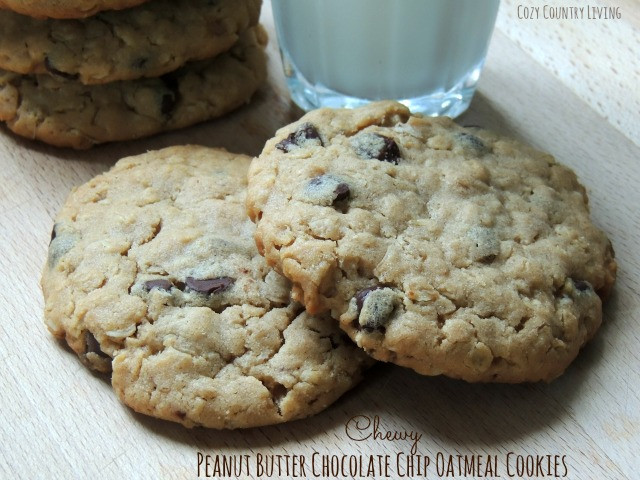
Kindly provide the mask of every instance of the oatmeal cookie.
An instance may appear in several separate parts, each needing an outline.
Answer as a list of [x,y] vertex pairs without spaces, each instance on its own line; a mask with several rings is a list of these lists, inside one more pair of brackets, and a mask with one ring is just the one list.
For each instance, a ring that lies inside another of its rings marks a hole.
[[362,370],[372,362],[327,315],[312,316],[290,298],[290,283],[267,266],[253,243],[254,226],[245,214],[246,173],[251,158],[201,146],[173,147],[121,160],[110,170],[73,191],[57,217],[42,278],[46,324],[55,336],[65,340],[88,367],[112,374],[112,385],[123,402],[138,412],[192,426],[235,428],[272,424],[304,417],[321,411],[360,380]]
[[294,296],[313,313],[329,311],[355,342],[376,359],[397,363],[427,375],[442,374],[470,381],[516,382],[550,380],[560,375],[601,325],[603,302],[615,281],[616,265],[610,240],[590,219],[585,190],[572,170],[556,162],[552,156],[480,128],[462,128],[449,119],[414,116],[403,106],[393,102],[381,102],[353,110],[321,109],[278,131],[253,163],[249,175],[248,212],[257,225],[256,243],[268,262],[294,283]]

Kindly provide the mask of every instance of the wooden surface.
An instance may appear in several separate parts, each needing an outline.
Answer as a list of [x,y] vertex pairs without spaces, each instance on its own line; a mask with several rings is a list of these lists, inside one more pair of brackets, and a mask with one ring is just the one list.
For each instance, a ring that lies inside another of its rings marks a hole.
[[[638,87],[640,48],[640,8],[635,0],[589,1],[590,6],[620,6],[621,19],[518,19],[518,6],[575,5],[583,2],[503,0],[497,25],[479,92],[461,122],[483,125],[520,138],[550,152],[575,169],[590,193],[593,220],[610,234],[620,264],[614,295],[604,309],[605,323],[597,336],[562,377],[550,384],[518,385],[472,385],[443,378],[427,378],[393,365],[380,365],[371,370],[366,381],[328,410],[316,417],[281,426],[226,432],[191,429],[134,414],[118,402],[107,380],[88,372],[73,355],[50,336],[42,322],[42,302],[39,281],[54,216],[72,187],[107,169],[120,157],[174,144],[197,143],[256,155],[275,129],[302,115],[289,101],[283,81],[268,1],[262,18],[270,32],[270,79],[251,104],[222,120],[139,141],[99,147],[87,152],[60,150],[16,138],[3,127],[0,132],[0,478],[184,479],[214,477],[215,460],[247,455],[250,478],[287,478],[286,471],[260,472],[258,460],[269,455],[295,455],[306,460],[305,478],[336,478],[322,473],[322,458],[328,454],[366,460],[389,454],[389,470],[375,478],[398,478],[407,471],[403,455],[399,471],[396,453],[410,454],[413,439],[394,441],[371,437],[361,441],[351,439],[344,428],[353,416],[379,417],[379,432],[413,432],[422,435],[415,446],[423,461],[429,459],[426,478],[461,478],[457,454],[483,465],[467,478],[484,478],[489,461],[495,478],[518,478],[518,461],[542,458],[536,479],[548,474],[574,479],[640,478],[640,249],[638,234],[640,227],[640,91]],[[210,456],[210,470],[198,469],[198,453]]]

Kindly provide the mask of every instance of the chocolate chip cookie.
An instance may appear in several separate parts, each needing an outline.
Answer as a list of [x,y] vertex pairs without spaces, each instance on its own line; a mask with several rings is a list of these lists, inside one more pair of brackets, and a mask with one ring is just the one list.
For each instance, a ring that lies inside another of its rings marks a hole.
[[262,0],[155,0],[135,8],[113,12],[106,12],[81,20],[33,19],[7,10],[0,10],[0,68],[19,74],[49,73],[55,77],[76,80],[84,84],[98,84],[144,77],[156,77],[176,69],[190,61],[207,59],[227,50],[237,42],[240,33],[257,24]]
[[271,269],[256,250],[253,238],[254,226],[245,215],[246,176],[250,158],[204,147],[183,145],[120,160],[112,169],[73,191],[57,217],[42,278],[46,324],[54,335],[66,341],[88,367],[105,372],[112,370],[112,385],[124,403],[139,412],[191,426],[200,425],[217,428],[238,428],[282,422],[320,412],[361,379],[361,371],[372,362],[341,330],[329,316],[309,316],[300,304],[290,300],[290,283]]
[[249,215],[257,222],[256,241],[267,261],[294,282],[294,296],[313,313],[330,311],[353,340],[375,358],[405,366],[427,375],[442,374],[471,381],[513,382],[551,380],[561,374],[602,323],[602,302],[614,283],[616,268],[612,246],[605,234],[590,221],[586,193],[573,172],[547,154],[479,128],[463,128],[446,118],[434,119],[411,115],[405,107],[393,102],[381,102],[353,110],[322,109],[305,115],[300,121],[279,130],[250,168],[248,203]]
[[262,27],[258,26],[243,33],[238,43],[228,51],[209,60],[194,62],[161,77],[87,86],[75,80],[54,77],[50,75],[20,75],[0,70],[0,118],[14,132],[25,137],[42,141],[53,145],[84,149],[99,143],[133,139],[184,127],[220,116],[246,103],[266,78],[266,57],[264,49],[267,39]]
[[34,17],[67,18],[84,18],[105,10],[116,10],[128,8],[144,3],[149,0],[92,0],[88,1],[84,0],[0,0],[0,8],[7,9],[26,15]]

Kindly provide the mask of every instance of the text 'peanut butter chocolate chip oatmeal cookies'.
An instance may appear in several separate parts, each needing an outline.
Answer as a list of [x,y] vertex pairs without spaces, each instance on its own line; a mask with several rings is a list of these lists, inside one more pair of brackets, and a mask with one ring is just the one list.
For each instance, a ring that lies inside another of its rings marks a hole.
[[105,12],[86,19],[76,20],[34,19],[6,10],[0,10],[0,68],[19,74],[49,73],[53,76],[78,81],[83,84],[100,84],[116,81],[158,76],[177,69],[189,61],[208,59],[233,47],[242,32],[257,24],[262,0],[154,0],[135,8],[113,12]]
[[414,116],[401,104],[381,102],[353,110],[323,109],[309,113],[299,121],[278,131],[249,169],[248,212],[257,225],[256,242],[269,263],[294,282],[293,296],[315,313],[329,310],[349,335],[374,358],[406,366],[426,375],[442,374],[471,381],[512,382],[550,380],[561,374],[599,327],[602,318],[601,303],[614,283],[616,266],[610,241],[589,219],[586,193],[571,170],[555,162],[552,156],[484,130],[463,128],[446,118],[437,119]]
[[249,157],[203,147],[187,146],[166,149],[120,160],[112,169],[73,191],[57,217],[42,280],[45,303],[45,322],[54,335],[65,340],[87,366],[100,371],[112,371],[112,385],[124,403],[139,412],[184,424],[221,428],[247,427],[283,422],[320,412],[361,379],[361,371],[372,362],[340,329],[332,318],[307,314],[301,305],[290,300],[290,283],[268,267],[256,250],[253,238],[254,226],[245,215],[245,188]]
[[57,146],[84,149],[100,143],[135,139],[162,132],[181,128],[221,116],[247,103],[266,78],[266,56],[264,49],[267,42],[266,31],[259,25],[244,32],[237,43],[230,50],[211,59],[192,62],[163,76],[95,85],[84,85],[80,81],[47,74],[22,75],[0,70],[0,117],[14,133],[30,139],[35,139]]

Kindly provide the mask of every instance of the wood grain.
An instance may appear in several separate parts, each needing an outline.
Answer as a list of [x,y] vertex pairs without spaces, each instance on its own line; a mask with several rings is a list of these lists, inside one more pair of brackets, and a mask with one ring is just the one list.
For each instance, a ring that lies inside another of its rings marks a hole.
[[[638,124],[640,113],[640,89],[637,82],[640,77],[640,9],[634,0],[610,1],[569,2],[562,0],[548,0],[544,2],[528,2],[520,0],[503,0],[500,8],[497,28],[573,92],[583,99],[589,106],[640,147],[640,128]],[[550,17],[565,13],[576,17],[554,19]],[[533,18],[525,19],[525,8],[528,8]],[[567,11],[566,7],[574,7],[582,10]]]
[[[413,440],[386,441],[373,438],[355,442],[346,434],[345,425],[353,416],[379,417],[381,431],[418,432],[417,454],[429,457],[428,478],[464,478],[459,473],[438,475],[436,460],[458,455],[476,456],[484,462],[497,455],[497,478],[511,478],[519,458],[561,459],[570,479],[632,479],[640,476],[640,348],[640,246],[637,242],[640,169],[638,33],[640,7],[632,0],[589,2],[594,5],[620,5],[623,17],[619,20],[520,20],[514,12],[519,0],[504,0],[478,94],[460,122],[483,125],[515,136],[554,154],[560,161],[574,168],[589,191],[594,221],[610,234],[620,266],[615,292],[605,308],[605,325],[563,376],[550,384],[518,385],[474,385],[442,378],[427,378],[393,365],[374,366],[364,383],[319,416],[285,425],[229,432],[190,429],[134,414],[118,402],[107,379],[89,373],[70,352],[50,337],[42,322],[42,301],[39,283],[53,218],[71,188],[107,169],[121,157],[176,144],[197,143],[256,155],[276,129],[299,117],[302,112],[287,99],[268,0],[262,18],[271,34],[269,81],[251,104],[221,120],[143,140],[99,147],[87,152],[60,150],[20,139],[0,128],[0,412],[0,478],[136,478],[183,479],[198,478],[198,455],[249,455],[251,472],[241,478],[259,478],[256,462],[258,455],[304,455],[308,463],[315,455],[389,455],[397,479],[396,452],[410,453]],[[315,478],[308,465],[305,477]]]

